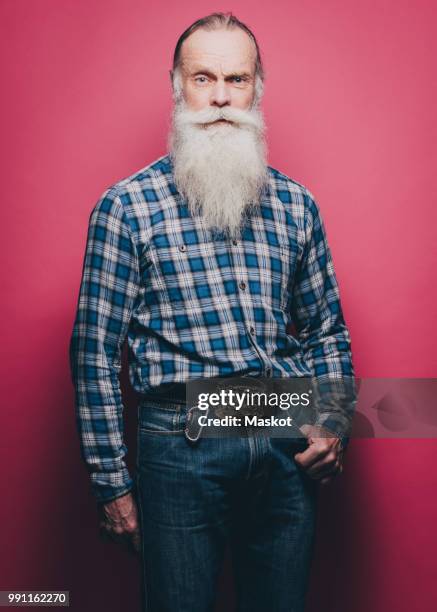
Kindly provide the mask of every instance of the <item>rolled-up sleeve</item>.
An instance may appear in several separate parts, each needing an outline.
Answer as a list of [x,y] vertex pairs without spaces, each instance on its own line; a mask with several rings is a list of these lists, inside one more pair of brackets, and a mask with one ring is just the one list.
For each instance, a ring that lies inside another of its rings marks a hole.
[[90,475],[91,488],[98,501],[104,502],[120,497],[131,490],[133,483],[124,460],[127,449],[123,440],[123,407],[119,377],[121,366],[121,352],[139,289],[138,255],[126,214],[115,189],[109,188],[103,194],[91,212],[76,314],[69,347],[71,374],[75,390],[76,421],[80,439],[81,453]]
[[350,334],[345,322],[341,305],[338,284],[334,270],[332,257],[319,207],[313,197],[306,195],[305,222],[305,244],[304,249],[294,284],[291,316],[299,336],[305,360],[314,378],[316,394],[316,424],[322,426],[341,437],[343,446],[347,445],[349,439],[345,433],[349,431],[352,417],[356,402],[356,396]]

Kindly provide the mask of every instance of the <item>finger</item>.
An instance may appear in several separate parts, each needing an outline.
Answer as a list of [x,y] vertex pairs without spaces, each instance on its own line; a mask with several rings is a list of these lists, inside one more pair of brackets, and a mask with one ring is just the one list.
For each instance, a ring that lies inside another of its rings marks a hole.
[[341,462],[337,461],[332,469],[321,470],[313,477],[323,482],[324,478],[327,478],[329,482],[341,473],[343,469]]
[[329,484],[334,480],[335,476],[333,475],[331,476],[327,476],[323,478],[319,481],[321,483],[319,484],[325,485]]
[[305,451],[294,454],[294,458],[302,468],[307,469],[322,459],[329,451],[329,446],[325,447],[317,444],[311,444]]
[[139,533],[125,532],[120,536],[118,542],[131,554],[137,555],[141,553],[141,538]]
[[133,548],[135,552],[139,554],[141,551],[141,538],[140,531],[138,530],[131,535],[131,543]]
[[113,533],[112,538],[113,541],[118,545],[126,549],[130,552],[132,552],[133,548],[132,537],[131,539],[131,534],[126,532],[121,532],[123,533]]
[[112,540],[118,544],[125,546],[131,551],[139,552],[140,537],[138,528],[131,529],[127,529],[118,525],[111,525],[106,531],[111,540]]
[[138,549],[140,544],[141,540],[139,525],[137,523],[130,526],[124,530],[124,536],[126,537],[126,541],[136,550]]
[[331,450],[330,444],[325,444],[310,444],[306,450],[300,453],[296,453],[294,456],[295,460],[300,464],[300,466],[306,470],[314,465],[324,459]]
[[336,452],[332,451],[329,453],[319,461],[313,464],[306,470],[308,474],[312,477],[320,477],[326,474],[337,470],[340,462],[340,460]]
[[100,534],[103,539],[110,540],[119,543],[123,542],[124,538],[124,533],[123,529],[118,526],[113,526],[112,524],[105,521],[100,522]]
[[320,483],[323,484],[328,484],[331,482],[338,476],[343,472],[343,464],[340,462],[337,466],[335,471],[330,474],[328,474],[324,477],[321,478]]

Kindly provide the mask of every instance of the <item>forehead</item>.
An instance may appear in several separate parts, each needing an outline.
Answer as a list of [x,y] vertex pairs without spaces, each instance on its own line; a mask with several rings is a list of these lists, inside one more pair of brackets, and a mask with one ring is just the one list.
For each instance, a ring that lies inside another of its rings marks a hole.
[[228,30],[216,30],[210,31],[203,29],[195,30],[184,42],[181,49],[180,62],[183,71],[190,72],[201,67],[224,72],[244,71],[250,73],[255,72],[256,50],[254,43],[247,33],[239,28]]

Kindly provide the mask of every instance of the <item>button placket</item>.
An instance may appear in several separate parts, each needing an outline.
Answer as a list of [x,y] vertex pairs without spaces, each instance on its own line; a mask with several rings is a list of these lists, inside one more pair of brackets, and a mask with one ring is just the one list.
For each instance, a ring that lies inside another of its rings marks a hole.
[[[266,362],[260,349],[257,344],[255,336],[255,327],[251,325],[248,325],[248,320],[252,320],[253,314],[247,301],[248,300],[243,298],[239,300],[243,312],[245,316],[245,328],[251,343],[261,362],[264,367]],[[236,249],[231,251],[232,264],[235,270],[239,268],[244,270],[244,262],[243,257],[244,245],[242,249]],[[245,292],[248,286],[246,282],[240,279],[238,286],[241,291]],[[238,244],[236,240],[232,240],[231,242],[235,247]]]

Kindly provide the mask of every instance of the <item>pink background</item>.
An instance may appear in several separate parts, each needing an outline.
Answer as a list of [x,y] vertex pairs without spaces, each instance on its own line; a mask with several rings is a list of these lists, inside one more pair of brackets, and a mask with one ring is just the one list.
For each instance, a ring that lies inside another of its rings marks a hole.
[[[357,375],[436,377],[435,337],[436,261],[436,75],[435,3],[423,0],[297,1],[212,3],[208,2],[166,2],[162,4],[133,0],[1,0],[2,94],[1,103],[4,236],[2,346],[1,543],[0,589],[70,589],[74,611],[138,609],[139,577],[137,560],[98,538],[94,500],[89,496],[87,476],[80,461],[67,352],[77,298],[89,213],[103,189],[164,154],[171,102],[168,72],[176,39],[192,21],[215,10],[231,11],[253,28],[261,46],[267,74],[265,104],[271,164],[310,188],[321,206],[335,263],[345,316],[351,332]],[[435,552],[437,548],[437,449],[435,440],[352,440],[343,476],[324,491],[308,609],[337,612],[432,611],[437,599]],[[132,451],[136,416],[131,394],[126,393],[128,433]],[[220,609],[229,609],[231,586],[228,566],[220,590]]]

